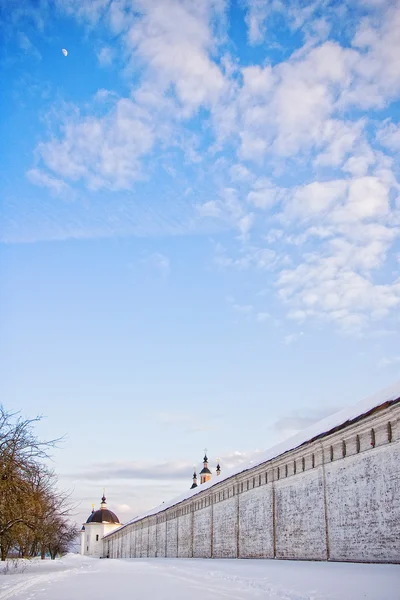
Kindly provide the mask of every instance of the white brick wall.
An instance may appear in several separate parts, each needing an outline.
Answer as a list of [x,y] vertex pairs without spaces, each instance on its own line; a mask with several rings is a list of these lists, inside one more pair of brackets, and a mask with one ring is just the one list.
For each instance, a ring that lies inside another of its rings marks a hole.
[[217,503],[213,507],[213,557],[218,558],[232,558],[237,557],[237,527],[238,523],[237,514],[237,499],[234,495],[233,497]]
[[156,555],[156,524],[154,518],[149,526],[149,531],[148,552],[148,556],[151,557],[155,557]]
[[338,560],[400,561],[400,444],[378,447],[368,452],[351,457],[343,461],[339,460],[327,465],[326,476],[328,507],[328,524],[330,547],[330,558]]
[[207,507],[194,512],[193,543],[193,555],[197,558],[211,558],[211,510],[212,512],[211,505]]
[[196,495],[178,505],[124,527],[104,540],[104,556],[110,548],[110,557],[165,557],[228,557],[289,558],[298,559],[400,562],[400,403],[375,413],[347,427],[290,451],[266,463],[222,481],[205,490],[200,486]]
[[166,555],[166,521],[161,521],[163,522],[157,523],[157,557],[165,557]]
[[177,529],[178,525],[176,518],[167,521],[167,552],[166,557],[177,557],[178,554],[177,549]]
[[184,558],[188,558],[192,557],[192,514],[188,513],[179,517],[178,526],[178,557]]
[[323,478],[322,466],[275,482],[275,511],[276,533],[276,557],[283,558],[321,560],[327,559],[324,507]]
[[266,557],[273,558],[274,554],[273,533],[272,490],[272,485],[261,485],[239,496],[239,517],[240,529],[239,542],[240,556],[244,558],[259,558]]

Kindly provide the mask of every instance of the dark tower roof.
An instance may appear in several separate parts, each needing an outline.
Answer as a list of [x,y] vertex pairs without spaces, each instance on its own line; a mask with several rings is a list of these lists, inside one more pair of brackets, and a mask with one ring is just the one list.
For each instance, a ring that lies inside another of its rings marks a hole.
[[115,524],[120,522],[117,516],[113,512],[106,508],[106,498],[104,492],[101,501],[101,508],[95,511],[94,512],[94,507],[91,514],[87,519],[86,523],[110,523]]
[[191,489],[193,489],[198,486],[197,481],[197,475],[196,470],[194,470],[193,477],[193,482],[190,488]]
[[120,523],[118,517],[111,511],[107,509],[98,509],[91,514],[85,523]]
[[203,467],[203,468],[200,472],[200,474],[211,474],[211,472],[208,467]]
[[204,465],[202,470],[200,471],[200,475],[205,474],[210,474],[211,476],[211,472],[208,467],[208,459],[206,451],[203,460]]

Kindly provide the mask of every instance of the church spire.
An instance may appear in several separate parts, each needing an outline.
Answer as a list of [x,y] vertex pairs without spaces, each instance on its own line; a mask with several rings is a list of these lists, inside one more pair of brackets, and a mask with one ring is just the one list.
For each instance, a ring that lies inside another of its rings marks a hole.
[[202,484],[210,480],[211,478],[211,472],[209,469],[208,464],[207,449],[204,450],[205,454],[203,460],[203,468],[200,472],[200,483]]
[[194,466],[193,481],[193,482],[190,489],[193,489],[198,486],[197,481],[197,476],[196,469]]
[[106,500],[105,494],[105,490],[103,487],[103,495],[101,499],[100,509],[105,509],[107,505]]
[[217,476],[219,476],[221,472],[221,468],[219,462],[219,457],[217,460],[216,472]]

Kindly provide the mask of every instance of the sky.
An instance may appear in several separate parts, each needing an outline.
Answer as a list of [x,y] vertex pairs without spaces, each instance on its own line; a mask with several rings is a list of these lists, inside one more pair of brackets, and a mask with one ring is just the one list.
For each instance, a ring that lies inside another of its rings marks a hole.
[[36,430],[43,439],[65,436],[51,462],[77,505],[76,520],[83,521],[104,492],[123,522],[187,489],[207,447],[212,471],[219,457],[222,469],[232,467],[316,421],[394,382],[400,375],[400,193],[400,0],[369,0],[300,2],[279,0],[0,0],[0,271],[0,392],[5,407],[27,416],[44,415]]

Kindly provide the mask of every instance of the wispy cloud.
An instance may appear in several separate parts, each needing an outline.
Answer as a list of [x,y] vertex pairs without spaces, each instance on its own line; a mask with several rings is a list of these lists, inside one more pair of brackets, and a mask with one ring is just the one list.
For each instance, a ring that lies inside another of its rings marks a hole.
[[[228,11],[224,2],[205,0],[199,4],[176,0],[88,2],[59,0],[57,10],[88,26],[88,34],[100,24],[105,37],[95,53],[101,65],[120,69],[130,93],[99,92],[66,115],[62,111],[35,150],[35,166],[26,173],[32,183],[48,188],[54,196],[73,189],[81,194],[107,193],[111,201],[121,201],[121,195],[135,193],[135,207],[124,201],[125,220],[115,210],[94,215],[96,226],[88,227],[88,238],[104,230],[109,235],[147,235],[231,231],[229,243],[219,244],[215,259],[218,267],[257,271],[263,281],[270,272],[270,290],[287,312],[288,318],[302,323],[329,322],[348,334],[359,335],[378,321],[389,317],[400,307],[400,273],[387,267],[400,234],[399,183],[395,157],[399,147],[399,127],[394,117],[378,124],[375,110],[389,107],[400,96],[399,55],[400,1],[369,5],[353,14],[344,6],[341,14],[327,3],[315,2],[306,7],[301,2],[245,0],[241,2],[250,45],[277,43],[275,29],[270,26],[277,15],[299,41],[297,49],[274,47],[282,59],[261,63],[256,57],[243,65],[229,45]],[[66,224],[55,236],[84,236],[84,219],[75,218],[73,228],[60,212],[57,220]],[[34,39],[18,25],[20,48],[30,53]],[[341,19],[348,24],[341,39],[335,37],[335,28]],[[151,186],[159,178],[171,201]],[[38,235],[53,239],[41,223]],[[254,313],[260,312],[250,297],[242,306],[255,306]],[[48,220],[57,223],[56,208]],[[158,269],[168,272],[166,264],[161,261]],[[29,3],[22,3],[23,9],[30,14]],[[124,67],[115,59],[124,56]],[[13,214],[13,233],[18,223]]]
[[17,37],[19,46],[22,50],[33,57],[37,60],[42,60],[42,55],[26,34],[22,32],[19,32]]
[[162,253],[156,252],[151,254],[143,260],[143,263],[153,270],[159,272],[162,277],[165,278],[169,275],[171,267],[170,261],[169,257]]
[[98,61],[101,66],[110,66],[114,60],[115,52],[112,48],[105,46],[100,49],[97,54]]
[[188,412],[164,411],[158,411],[150,414],[151,419],[155,422],[172,429],[177,428],[182,432],[190,433],[205,432],[215,430],[217,426],[216,422],[223,418],[223,414],[216,412],[208,413],[207,423],[198,423],[198,415]]
[[314,424],[328,416],[337,412],[343,407],[339,406],[331,406],[318,409],[303,408],[302,411],[294,411],[279,418],[272,426],[273,430],[287,437]]
[[48,188],[53,195],[69,197],[69,199],[73,199],[74,193],[72,190],[63,180],[53,176],[39,169],[34,168],[29,170],[26,175],[30,182],[34,184],[39,186]]
[[192,466],[189,462],[172,462],[154,463],[143,461],[134,461],[130,462],[113,462],[90,465],[89,469],[69,474],[68,478],[74,480],[86,480],[104,482],[116,480],[162,480],[189,479],[191,474]]
[[400,355],[396,355],[398,356],[386,357],[382,357],[378,362],[378,368],[383,369],[381,368],[395,367],[397,368],[400,363]]
[[283,341],[286,345],[290,345],[298,341],[304,334],[303,332],[295,332],[285,336]]

